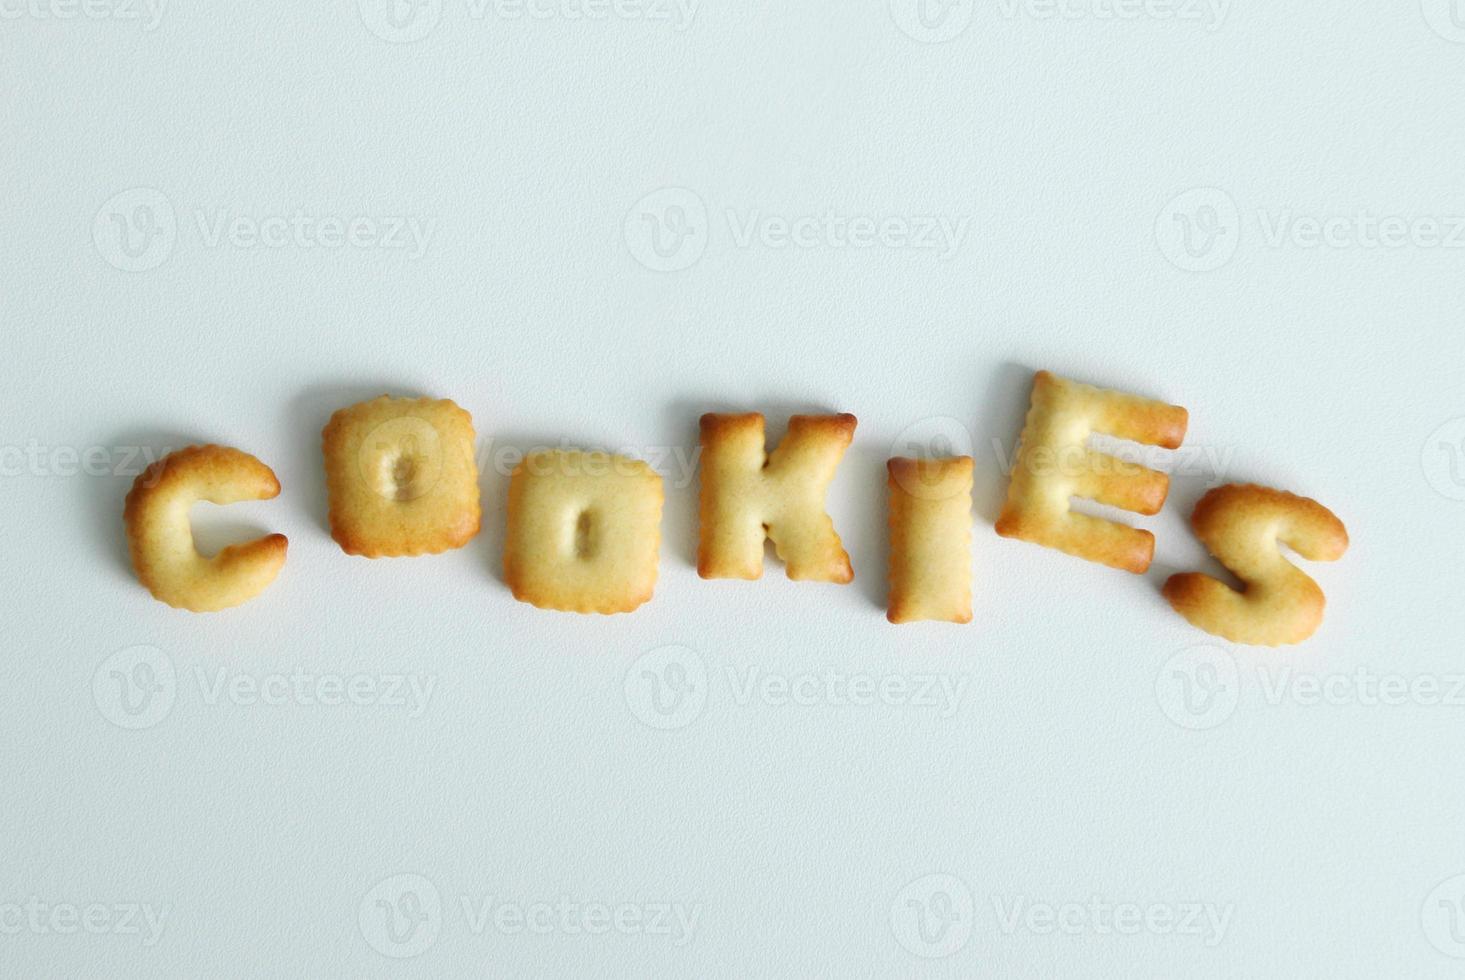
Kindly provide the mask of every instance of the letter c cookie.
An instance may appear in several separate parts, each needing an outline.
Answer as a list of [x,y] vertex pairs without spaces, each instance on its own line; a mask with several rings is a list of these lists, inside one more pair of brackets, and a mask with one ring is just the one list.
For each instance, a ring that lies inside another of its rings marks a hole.
[[226,547],[212,558],[204,558],[195,548],[189,516],[191,506],[200,500],[220,504],[275,498],[281,489],[273,470],[253,456],[231,447],[204,445],[177,450],[150,466],[138,477],[125,502],[124,520],[132,561],[139,578],[155,598],[171,606],[198,612],[216,611],[245,603],[271,584],[284,564],[288,539],[281,533]]

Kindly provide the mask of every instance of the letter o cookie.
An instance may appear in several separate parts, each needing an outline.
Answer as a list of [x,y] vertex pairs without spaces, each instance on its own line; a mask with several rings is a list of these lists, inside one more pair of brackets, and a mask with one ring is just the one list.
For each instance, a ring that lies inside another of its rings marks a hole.
[[213,444],[183,448],[150,465],[136,480],[126,499],[124,521],[132,562],[140,580],[156,598],[168,605],[196,612],[216,611],[242,604],[263,591],[276,578],[285,561],[288,541],[283,534],[274,534],[255,540],[226,547],[211,559],[200,555],[195,547],[189,517],[191,506],[200,500],[220,504],[276,498],[281,488],[273,471],[255,457],[236,449]]
[[575,612],[612,614],[633,611],[652,597],[657,575],[663,489],[661,476],[643,461],[601,452],[545,451],[529,454],[511,474],[504,559],[505,577],[515,598],[541,608]]
[[322,432],[331,535],[346,553],[373,558],[422,555],[462,547],[479,532],[481,520],[477,469],[474,453],[474,430],[470,414],[450,400],[381,397],[336,411]]

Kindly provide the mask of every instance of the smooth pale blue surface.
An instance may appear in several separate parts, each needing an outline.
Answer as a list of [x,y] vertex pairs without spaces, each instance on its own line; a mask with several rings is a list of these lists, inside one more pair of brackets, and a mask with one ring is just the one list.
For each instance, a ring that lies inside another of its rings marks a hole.
[[[0,658],[0,972],[8,976],[1447,976],[1465,955],[1460,562],[1465,524],[1465,186],[1461,182],[1465,10],[1430,1],[1383,5],[1042,3],[666,4],[577,0],[123,5],[9,0],[0,9],[0,448],[6,655]],[[1186,450],[1142,457],[1173,471],[1149,574],[1127,576],[992,533],[1033,369],[1042,368],[1188,406]],[[607,619],[546,613],[515,602],[499,578],[506,476],[517,451],[564,442],[645,454],[668,478],[657,598],[634,615]],[[787,582],[774,561],[757,584],[696,578],[696,417],[706,410],[756,410],[778,435],[790,411],[852,411],[861,424],[828,499],[857,571],[850,587]],[[470,547],[441,557],[373,562],[343,556],[326,534],[318,431],[333,409],[384,391],[452,396],[476,417],[485,527]],[[1309,565],[1331,602],[1320,634],[1292,651],[1233,649],[1187,627],[1157,592],[1172,571],[1213,568],[1185,524],[1192,503],[1217,479],[1262,482],[1319,498],[1347,522],[1354,544],[1336,565]],[[278,500],[198,512],[199,536],[215,546],[269,528],[291,537],[288,567],[267,594],[233,613],[194,617],[152,602],[126,567],[120,501],[142,456],[200,439],[236,444],[274,466],[286,490]],[[893,628],[884,622],[885,458],[926,449],[976,455],[975,622]]]

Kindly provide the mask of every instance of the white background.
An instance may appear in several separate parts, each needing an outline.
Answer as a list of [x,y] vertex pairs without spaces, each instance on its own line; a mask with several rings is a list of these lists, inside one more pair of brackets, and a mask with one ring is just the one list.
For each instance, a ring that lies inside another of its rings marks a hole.
[[[5,650],[0,662],[0,972],[6,975],[1275,976],[1451,975],[1465,950],[1462,742],[1460,557],[1465,526],[1465,382],[1462,378],[1465,38],[1445,2],[1120,6],[932,5],[722,3],[676,8],[488,5],[470,0],[403,8],[366,2],[132,5],[6,0],[0,25],[0,168]],[[499,577],[506,479],[497,452],[560,442],[686,456],[703,410],[763,410],[776,437],[790,411],[852,411],[861,423],[828,499],[857,571],[850,587],[788,582],[774,561],[761,582],[701,582],[694,572],[696,486],[670,457],[656,599],[630,617],[573,617],[516,604]],[[1034,369],[1185,404],[1192,425],[1167,507],[1151,572],[1132,577],[992,533]],[[327,535],[318,432],[333,409],[382,392],[450,396],[474,413],[483,463],[484,532],[449,556],[372,562],[343,555]],[[1189,509],[1217,475],[1316,496],[1347,522],[1353,546],[1338,564],[1306,566],[1329,594],[1327,622],[1305,646],[1276,652],[1214,643],[1168,610],[1157,589],[1174,570],[1215,569],[1187,528]],[[128,569],[119,516],[135,458],[203,439],[240,446],[276,468],[285,492],[275,501],[198,511],[199,535],[215,545],[270,529],[290,536],[289,563],[269,592],[234,612],[193,616],[153,602]],[[950,444],[977,456],[974,623],[889,626],[884,619],[886,456]],[[383,704],[393,674],[433,685],[425,703]],[[513,932],[513,909],[555,903],[547,933]],[[933,217],[963,230],[949,249],[914,247]],[[319,704],[318,679],[363,690],[366,704]],[[247,692],[300,672],[311,680],[268,705]],[[850,245],[848,221],[887,222],[883,241]],[[908,695],[929,681],[959,694],[949,706]],[[399,218],[425,232],[425,249],[389,234]],[[360,218],[358,244],[330,244],[331,230]],[[781,243],[778,225],[803,219],[804,245]],[[887,694],[849,704],[850,679]]]

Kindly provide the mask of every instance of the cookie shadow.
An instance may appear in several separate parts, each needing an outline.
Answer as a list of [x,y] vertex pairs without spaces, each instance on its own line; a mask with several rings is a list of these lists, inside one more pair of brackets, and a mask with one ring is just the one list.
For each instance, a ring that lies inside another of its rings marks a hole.
[[[1165,583],[1174,574],[1186,572],[1199,572],[1215,578],[1237,591],[1243,591],[1246,585],[1196,541],[1196,560],[1183,566],[1157,558],[1144,575],[1152,586],[1155,600],[1168,610],[1168,603],[1160,593]],[[1183,532],[1194,538],[1194,532],[1190,524],[1191,516],[1199,500],[1219,484],[1200,478],[1177,477],[1172,475],[1169,491],[1162,512],[1173,511],[1183,523]]]
[[983,386],[984,400],[973,427],[973,454],[975,463],[973,478],[973,500],[975,511],[990,525],[995,524],[1006,498],[1008,484],[1022,428],[1027,414],[1035,368],[1014,362],[1003,362]]
[[[858,556],[852,554],[852,562],[855,567],[854,584],[873,606],[883,611],[888,605],[890,545],[888,510],[889,502],[887,455],[876,446],[860,447],[857,442],[851,449],[841,467],[848,470],[848,479],[862,490],[858,496],[861,503],[861,533],[851,538],[860,543]],[[850,547],[851,537],[843,536],[847,551]]]

